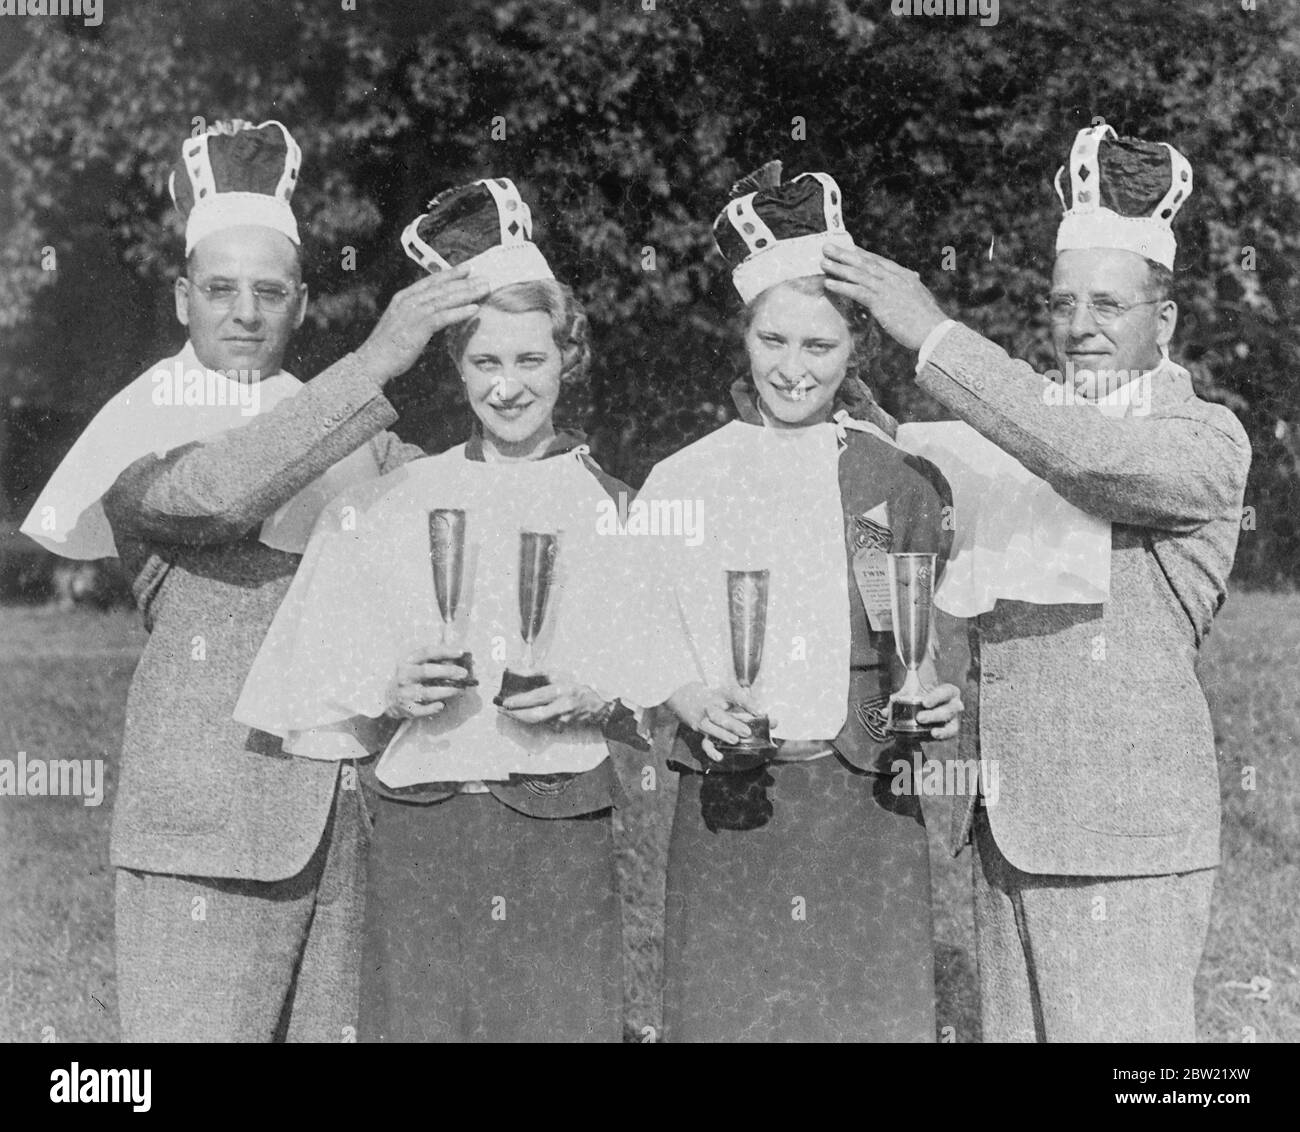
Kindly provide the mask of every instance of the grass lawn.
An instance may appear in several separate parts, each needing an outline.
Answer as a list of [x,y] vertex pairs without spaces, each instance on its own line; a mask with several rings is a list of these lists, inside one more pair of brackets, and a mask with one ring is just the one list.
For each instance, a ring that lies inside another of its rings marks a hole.
[[[126,688],[144,635],[134,614],[0,608],[0,759],[15,759],[20,750],[33,759],[106,759],[105,805],[87,808],[79,798],[0,798],[0,1041],[115,1041],[117,1032],[112,943],[112,875],[107,863],[107,840]],[[1238,593],[1220,617],[1203,656],[1202,670],[1216,725],[1224,812],[1223,865],[1217,884],[1210,937],[1197,984],[1198,1025],[1202,1041],[1300,1041],[1300,762],[1293,754],[1300,746],[1300,596]],[[660,913],[666,830],[674,799],[675,777],[659,766],[654,791],[636,790],[619,819],[626,917],[627,1031],[631,1040],[651,1040],[659,1025]],[[946,853],[947,805],[927,799],[932,850],[940,1027],[952,1027],[957,1041],[978,1041],[967,855],[955,861]]]

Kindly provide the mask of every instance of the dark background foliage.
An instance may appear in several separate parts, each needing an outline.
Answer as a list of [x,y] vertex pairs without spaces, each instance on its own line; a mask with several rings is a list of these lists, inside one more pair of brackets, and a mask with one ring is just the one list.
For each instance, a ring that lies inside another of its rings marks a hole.
[[[1293,583],[1300,574],[1300,533],[1295,514],[1300,448],[1296,326],[1300,224],[1295,75],[1300,71],[1300,14],[1291,0],[1002,1],[998,25],[982,28],[976,18],[894,17],[887,0],[426,1],[422,3],[234,0],[198,6],[147,0],[104,0],[103,25],[88,29],[77,18],[9,19],[0,30],[0,225],[0,516],[17,520],[84,422],[117,389],[182,341],[169,290],[182,258],[180,227],[166,194],[166,174],[183,137],[220,117],[284,120],[305,151],[296,207],[305,236],[313,303],[288,365],[306,379],[362,340],[390,294],[419,275],[397,246],[399,231],[439,189],[487,174],[512,176],[535,208],[537,238],[560,276],[574,284],[592,313],[597,361],[585,417],[597,455],[608,469],[638,485],[652,463],[730,416],[726,389],[737,367],[734,296],[709,228],[734,179],[769,158],[783,158],[788,174],[825,168],[839,179],[857,241],[919,270],[950,311],[1019,355],[1047,366],[1046,327],[1034,300],[1045,291],[1059,206],[1049,184],[1077,129],[1102,116],[1122,133],[1174,141],[1195,165],[1196,192],[1180,216],[1178,357],[1191,369],[1203,396],[1229,404],[1245,423],[1255,450],[1237,578],[1260,584]],[[467,420],[445,359],[437,348],[392,387],[404,435],[436,450],[462,438]],[[872,382],[885,407],[906,418],[944,415],[909,383],[910,358],[887,348]],[[42,270],[43,248],[56,250],[57,271]]]

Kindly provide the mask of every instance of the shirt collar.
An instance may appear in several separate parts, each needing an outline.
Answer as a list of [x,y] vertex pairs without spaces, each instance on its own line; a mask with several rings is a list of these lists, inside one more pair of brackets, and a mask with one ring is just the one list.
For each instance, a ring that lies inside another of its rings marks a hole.
[[[751,383],[741,377],[731,385],[730,392],[741,422],[761,427],[769,427],[758,403],[758,396]],[[846,432],[848,428],[876,433],[893,444],[892,440],[873,424],[859,421],[851,416],[848,410],[840,409],[826,423],[835,427],[841,449],[846,445]],[[801,434],[804,430],[777,430],[785,435]]]
[[[536,459],[546,459],[564,454],[587,442],[586,434],[576,429],[558,428],[545,449]],[[482,431],[476,419],[473,426],[471,435],[465,445],[465,457],[470,461],[485,462]]]
[[1093,402],[1105,415],[1115,417],[1145,415],[1154,409],[1179,404],[1196,396],[1189,371],[1168,357],[1163,357],[1154,367],[1132,381]]
[[757,397],[752,385],[746,378],[738,378],[730,387],[730,393],[740,420],[751,425],[763,426],[764,422],[760,411],[757,406]]

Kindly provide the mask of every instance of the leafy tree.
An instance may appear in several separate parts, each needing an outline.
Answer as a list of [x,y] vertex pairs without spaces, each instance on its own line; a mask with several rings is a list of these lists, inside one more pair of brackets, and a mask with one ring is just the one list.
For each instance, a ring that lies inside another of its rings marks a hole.
[[[388,295],[418,273],[396,247],[400,230],[438,189],[490,172],[512,176],[535,207],[539,239],[556,269],[588,302],[598,346],[589,417],[597,453],[610,469],[638,483],[651,463],[731,414],[726,389],[738,363],[734,296],[709,230],[731,182],[769,157],[783,158],[788,172],[832,170],[845,192],[847,219],[859,242],[918,269],[951,311],[1019,354],[1047,366],[1047,327],[1034,301],[1045,291],[1059,206],[1049,185],[1077,129],[1101,115],[1121,132],[1174,140],[1196,166],[1197,190],[1179,218],[1181,326],[1176,346],[1205,396],[1226,402],[1242,417],[1256,450],[1249,492],[1257,530],[1243,532],[1238,574],[1267,583],[1295,577],[1300,565],[1292,496],[1300,470],[1296,316],[1300,189],[1295,156],[1300,31],[1285,4],[1197,1],[1004,4],[996,27],[968,18],[893,17],[886,1],[715,0],[564,4],[551,0],[406,5],[358,0],[356,10],[304,0],[272,5],[234,0],[217,9],[116,0],[98,29],[50,19],[28,24],[28,48],[0,84],[6,108],[4,175],[13,212],[0,260],[0,391],[57,409],[91,410],[179,339],[168,290],[182,249],[164,186],[180,137],[216,117],[280,118],[294,130],[306,157],[295,204],[309,241],[310,331],[300,334],[290,368],[308,376],[361,340]],[[393,390],[408,435],[436,448],[464,431],[457,385],[436,349]],[[902,416],[941,415],[910,383],[910,358],[887,350],[875,382],[881,401]],[[58,271],[41,271],[42,248],[56,250]]]

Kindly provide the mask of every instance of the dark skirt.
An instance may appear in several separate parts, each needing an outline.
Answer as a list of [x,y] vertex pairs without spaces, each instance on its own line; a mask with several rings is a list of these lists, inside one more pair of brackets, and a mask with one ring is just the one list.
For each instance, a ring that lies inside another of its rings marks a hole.
[[750,807],[750,821],[718,821],[716,799],[707,822],[701,811],[702,775],[683,772],[671,838],[666,889],[664,1038],[669,1041],[830,1041],[935,1042],[933,934],[927,837],[918,798],[891,794],[889,778],[858,771],[834,755],[810,762],[772,765],[766,793],[772,809]]
[[610,811],[568,819],[533,819],[506,806],[489,794],[466,794],[430,806],[370,797],[375,812],[363,942],[360,1040],[375,1042],[538,1042],[621,1041],[621,926]]

